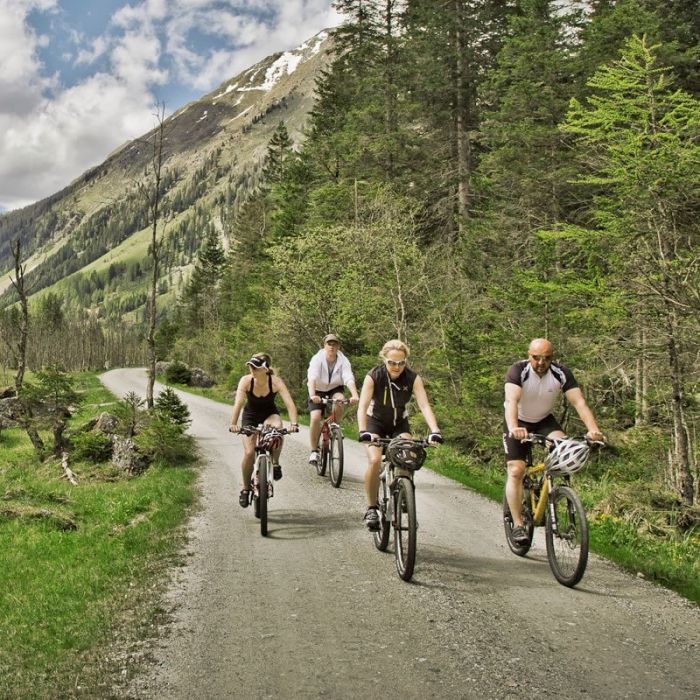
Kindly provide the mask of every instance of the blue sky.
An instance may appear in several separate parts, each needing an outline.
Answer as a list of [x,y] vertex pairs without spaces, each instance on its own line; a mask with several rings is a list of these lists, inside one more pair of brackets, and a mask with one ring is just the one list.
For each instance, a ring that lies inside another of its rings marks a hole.
[[99,163],[116,147],[152,128],[155,103],[164,102],[168,113],[197,98],[271,53],[296,47],[322,29],[337,25],[341,19],[332,8],[332,0],[107,0],[0,0],[0,210],[17,208],[54,193],[90,167]]

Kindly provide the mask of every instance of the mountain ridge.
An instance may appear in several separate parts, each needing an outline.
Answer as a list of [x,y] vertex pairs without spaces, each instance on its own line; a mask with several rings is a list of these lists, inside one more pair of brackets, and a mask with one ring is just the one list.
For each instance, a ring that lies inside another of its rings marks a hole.
[[[221,232],[220,216],[215,211],[218,205],[233,206],[254,184],[258,167],[275,127],[283,120],[294,143],[301,142],[306,119],[313,105],[316,78],[329,61],[331,41],[328,30],[323,30],[295,49],[272,54],[229,79],[199,99],[183,105],[164,120],[164,171],[166,175],[163,218],[169,229],[199,208],[210,212],[210,219]],[[107,155],[104,161],[81,174],[59,192],[21,209],[0,215],[0,270],[7,270],[0,282],[0,308],[11,302],[9,272],[13,269],[10,246],[19,234],[22,239],[24,264],[33,291],[48,290],[90,266],[99,267],[99,260],[133,238],[135,243],[149,226],[135,190],[150,159],[149,140],[155,134],[153,129],[140,137],[126,142]],[[179,253],[185,254],[185,268],[192,260],[193,232],[181,236]],[[112,264],[124,259],[112,256]]]

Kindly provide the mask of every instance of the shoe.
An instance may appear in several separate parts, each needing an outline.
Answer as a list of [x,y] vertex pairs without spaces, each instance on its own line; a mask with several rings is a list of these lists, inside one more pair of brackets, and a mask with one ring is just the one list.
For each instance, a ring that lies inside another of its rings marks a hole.
[[318,463],[319,459],[319,455],[318,451],[312,451],[310,455],[308,460],[309,464],[316,466]]
[[363,521],[369,530],[375,531],[379,530],[380,522],[379,514],[377,506],[373,506],[368,508],[364,516]]
[[526,528],[523,526],[517,526],[512,529],[511,536],[512,541],[520,545],[529,544],[530,538]]
[[276,482],[277,481],[281,479],[283,475],[282,473],[282,469],[281,465],[277,464],[273,464],[273,478]]
[[244,508],[248,507],[250,504],[250,490],[241,490],[239,496],[239,505]]

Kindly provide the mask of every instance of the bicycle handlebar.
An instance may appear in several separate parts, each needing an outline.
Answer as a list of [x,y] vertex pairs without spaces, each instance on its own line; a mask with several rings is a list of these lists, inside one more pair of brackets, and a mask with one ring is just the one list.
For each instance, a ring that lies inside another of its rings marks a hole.
[[319,403],[324,405],[333,404],[349,405],[352,400],[344,398],[342,399],[337,399],[324,397],[320,397]]
[[[389,445],[394,438],[387,438],[377,437],[370,441],[365,442],[364,444],[370,446],[383,447]],[[427,439],[405,438],[401,438],[410,440],[419,446],[424,447],[437,447],[437,443],[432,443],[427,441]]]
[[604,446],[607,444],[605,441],[591,440],[586,435],[561,438],[555,437],[548,437],[542,434],[528,433],[528,437],[521,440],[524,443],[528,442],[536,444],[545,445],[548,443],[556,443],[563,440],[569,440],[585,441],[590,446],[596,445],[600,446]]
[[285,428],[278,428],[273,426],[260,425],[256,426],[241,426],[238,431],[239,434],[248,435],[256,435],[264,432],[269,435],[280,436],[291,434],[289,430]]

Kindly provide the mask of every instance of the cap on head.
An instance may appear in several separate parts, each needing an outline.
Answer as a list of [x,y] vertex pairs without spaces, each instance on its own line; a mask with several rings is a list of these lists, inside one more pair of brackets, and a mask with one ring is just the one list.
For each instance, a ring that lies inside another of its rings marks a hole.
[[261,368],[269,369],[269,365],[266,359],[262,357],[258,356],[254,356],[246,362],[246,365],[250,366],[256,369],[263,369]]
[[326,335],[323,340],[323,344],[325,345],[326,343],[333,342],[340,344],[340,340],[339,339],[336,335],[331,333]]

